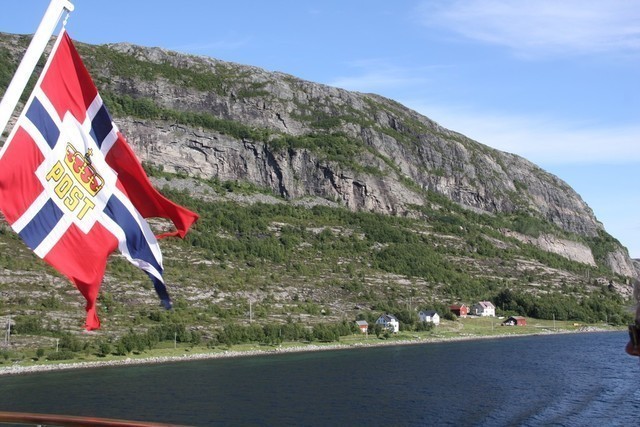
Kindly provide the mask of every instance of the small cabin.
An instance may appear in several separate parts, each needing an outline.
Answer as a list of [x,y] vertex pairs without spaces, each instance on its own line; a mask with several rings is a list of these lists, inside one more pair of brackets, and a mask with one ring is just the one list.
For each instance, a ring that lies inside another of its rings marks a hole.
[[450,311],[459,317],[463,317],[463,318],[467,316],[469,312],[469,307],[464,304],[460,304],[462,305],[453,305],[449,306]]
[[357,326],[361,333],[366,334],[368,333],[368,322],[364,320],[359,320],[355,322]]
[[502,324],[504,326],[526,326],[526,321],[525,317],[519,316],[512,316],[503,321]]
[[440,322],[440,317],[438,313],[434,310],[421,310],[418,314],[420,321],[433,323],[434,325],[438,325]]

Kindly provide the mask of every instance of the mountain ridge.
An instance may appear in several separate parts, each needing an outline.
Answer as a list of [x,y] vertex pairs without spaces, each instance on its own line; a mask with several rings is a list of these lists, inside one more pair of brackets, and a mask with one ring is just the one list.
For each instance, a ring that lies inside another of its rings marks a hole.
[[[76,43],[111,111],[141,160],[163,167],[168,172],[185,173],[206,179],[243,180],[267,188],[288,199],[310,196],[340,201],[346,208],[396,215],[410,215],[426,202],[425,192],[435,192],[467,208],[490,214],[533,215],[556,226],[563,231],[590,238],[606,232],[589,207],[569,185],[520,156],[497,150],[442,127],[432,120],[389,99],[373,94],[363,94],[303,80],[287,74],[205,57],[178,53],[161,48],[146,48],[127,43],[93,46]],[[621,275],[634,276],[637,272],[625,249],[618,243],[615,249],[598,261]],[[556,245],[545,245],[548,249],[582,261],[592,259],[586,246],[576,244],[573,250],[555,250]],[[15,36],[9,36],[10,46],[20,46]],[[556,236],[558,241],[566,240],[566,236]],[[552,234],[545,233],[548,242]]]
[[[490,213],[532,211],[568,232],[595,238],[604,229],[589,207],[567,184],[522,157],[496,150],[442,127],[435,122],[393,101],[374,94],[361,94],[298,79],[287,74],[267,72],[258,68],[172,52],[157,48],[142,48],[125,43],[108,46],[116,51],[152,62],[202,71],[210,67],[234,68],[234,74],[242,76],[242,82],[228,82],[226,89],[209,92],[182,90],[179,103],[169,95],[179,90],[168,83],[158,85],[132,84],[131,80],[112,80],[108,87],[120,93],[128,91],[134,97],[156,100],[163,108],[182,111],[194,111],[185,106],[185,98],[193,105],[202,106],[216,115],[272,132],[267,141],[228,137],[201,129],[175,128],[153,132],[140,121],[122,124],[131,132],[129,139],[144,159],[157,164],[175,158],[174,172],[204,166],[199,172],[205,177],[217,176],[221,179],[243,179],[270,188],[289,199],[310,195],[339,200],[350,209],[362,209],[391,214],[407,214],[407,206],[424,204],[423,190],[439,193],[466,207]],[[381,173],[368,174],[339,162],[327,165],[314,152],[315,147],[282,151],[270,149],[269,145],[282,134],[302,137],[319,131],[343,133],[362,144],[359,162]],[[632,264],[623,254],[612,257],[621,261],[608,266],[625,275],[634,275]],[[177,142],[183,152],[168,156],[169,148]],[[204,161],[199,161],[196,154],[184,154],[185,146],[201,153]],[[206,145],[206,141],[216,141],[216,147]],[[314,111],[307,118],[300,111]],[[179,162],[180,157],[192,163]]]

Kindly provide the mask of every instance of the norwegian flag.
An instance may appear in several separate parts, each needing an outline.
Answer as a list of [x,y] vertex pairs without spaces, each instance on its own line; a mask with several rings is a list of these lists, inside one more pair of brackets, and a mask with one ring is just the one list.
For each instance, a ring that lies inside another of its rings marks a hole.
[[140,163],[109,115],[88,72],[67,33],[63,30],[57,40],[36,86],[0,154],[0,209],[13,229],[34,252],[71,280],[85,298],[87,314],[85,327],[90,330],[99,328],[100,324],[96,311],[96,301],[109,255],[117,247],[128,260],[148,274],[163,305],[168,309],[172,306],[163,279],[162,255],[157,240],[144,218],[161,217],[172,221],[177,230],[156,237],[175,235],[183,237],[198,215],[170,201],[153,188]]

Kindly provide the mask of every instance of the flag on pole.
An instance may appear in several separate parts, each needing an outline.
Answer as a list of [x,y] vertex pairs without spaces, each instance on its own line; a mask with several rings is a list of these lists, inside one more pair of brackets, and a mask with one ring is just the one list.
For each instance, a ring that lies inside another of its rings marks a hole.
[[174,235],[183,237],[198,217],[195,213],[168,200],[153,187],[132,150],[112,120],[90,76],[66,31],[62,30],[32,94],[0,153],[0,209],[13,229],[34,252],[71,280],[86,299],[86,327],[89,331],[100,327],[95,305],[109,254],[118,248],[125,258],[148,274],[163,305],[170,309],[171,303],[163,278],[162,254],[156,238],[144,218],[160,217],[172,220],[176,230],[156,237]]

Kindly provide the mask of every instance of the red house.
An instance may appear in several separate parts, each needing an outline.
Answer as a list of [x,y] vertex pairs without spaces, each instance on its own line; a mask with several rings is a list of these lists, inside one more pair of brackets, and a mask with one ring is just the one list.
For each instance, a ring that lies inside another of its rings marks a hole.
[[526,326],[526,318],[521,316],[511,316],[502,323],[503,326]]
[[464,304],[460,304],[462,305],[453,305],[449,306],[449,308],[456,316],[461,317],[466,317],[469,311],[469,308]]
[[368,333],[368,322],[364,320],[359,320],[355,322],[357,323],[356,324],[361,332],[361,333],[365,334]]

